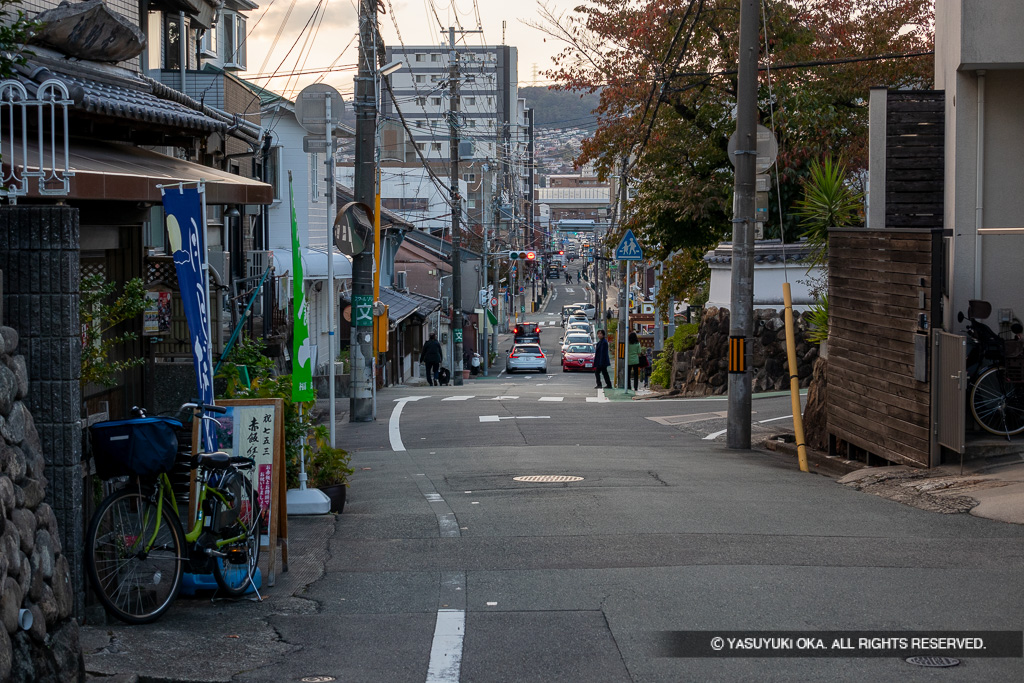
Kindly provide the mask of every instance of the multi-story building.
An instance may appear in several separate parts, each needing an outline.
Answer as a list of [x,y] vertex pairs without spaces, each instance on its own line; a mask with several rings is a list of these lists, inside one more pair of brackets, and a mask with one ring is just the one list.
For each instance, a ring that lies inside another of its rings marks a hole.
[[[382,205],[404,216],[418,228],[441,233],[451,225],[449,189],[450,157],[450,109],[449,84],[450,50],[446,45],[388,47],[386,61],[403,61],[405,67],[389,77],[395,101],[385,92],[382,97],[381,124],[381,181]],[[499,206],[499,219],[513,212],[505,207],[518,203],[515,214],[521,218],[529,145],[525,101],[518,98],[517,48],[509,46],[458,46],[457,50],[459,79],[458,125],[460,166],[459,191],[463,195],[463,221],[471,233],[482,234],[482,226],[492,226]],[[338,169],[341,181],[351,183],[352,167]]]

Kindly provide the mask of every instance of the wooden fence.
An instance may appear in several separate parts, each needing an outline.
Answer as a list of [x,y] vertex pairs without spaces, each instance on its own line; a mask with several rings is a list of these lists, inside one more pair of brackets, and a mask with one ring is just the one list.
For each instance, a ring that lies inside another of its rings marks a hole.
[[932,448],[928,329],[940,316],[942,229],[830,229],[829,242],[829,311],[827,421],[833,452],[837,439],[892,462],[929,467]]
[[889,228],[942,226],[944,209],[944,131],[945,91],[889,91],[886,102],[885,155],[885,227]]

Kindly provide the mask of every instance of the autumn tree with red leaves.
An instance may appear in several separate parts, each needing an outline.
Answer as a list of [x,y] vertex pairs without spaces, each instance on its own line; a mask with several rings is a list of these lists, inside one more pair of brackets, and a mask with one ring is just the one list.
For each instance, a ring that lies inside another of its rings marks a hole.
[[[675,252],[681,254],[669,267],[665,293],[686,297],[701,280],[701,256],[716,243],[731,236],[733,172],[726,148],[734,129],[739,9],[738,0],[588,0],[572,12],[560,14],[543,5],[537,27],[567,44],[547,74],[563,90],[600,93],[597,130],[584,143],[576,164],[593,163],[603,177],[619,173],[623,157],[628,156],[630,186],[636,190],[625,210],[623,228],[630,226],[656,258]],[[777,169],[780,192],[773,191],[767,234],[779,236],[779,197],[787,241],[800,234],[793,208],[811,160],[840,155],[855,177],[867,169],[869,88],[877,85],[897,89],[931,88],[933,71],[934,10],[932,0],[764,0],[760,53],[759,107],[761,124],[775,128],[779,144]]]

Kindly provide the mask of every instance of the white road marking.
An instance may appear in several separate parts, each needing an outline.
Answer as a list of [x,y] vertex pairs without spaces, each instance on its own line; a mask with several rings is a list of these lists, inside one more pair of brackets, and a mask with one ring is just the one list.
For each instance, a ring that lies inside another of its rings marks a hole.
[[491,401],[510,400],[514,400],[519,398],[519,396],[505,395],[503,396],[498,396],[490,398],[484,399],[479,399],[482,401]]
[[443,499],[441,495],[437,493],[426,493],[425,496],[428,502],[443,502]]
[[463,653],[463,642],[465,631],[465,610],[439,609],[437,615],[426,680],[429,683],[457,683],[460,679],[461,662]]
[[646,417],[646,419],[668,426],[683,424],[717,418],[724,418],[728,415],[727,411],[718,411],[714,412],[696,413],[692,414],[654,417]]
[[758,424],[762,424],[766,423],[781,420],[790,419],[794,416],[792,415],[783,416],[759,421],[758,420]]
[[558,397],[540,397],[538,400],[542,402],[546,401],[553,402],[560,402],[564,400],[564,397],[560,396]]
[[389,438],[392,449],[396,452],[405,451],[406,449],[401,439],[399,422],[401,413],[406,403],[421,400],[430,396],[409,396],[395,399],[396,405],[389,419]]
[[476,397],[473,395],[464,395],[462,396],[456,396],[446,397],[441,400],[445,401],[464,401],[469,400]]
[[482,415],[478,417],[480,422],[498,422],[500,418],[496,415]]
[[602,388],[597,390],[597,397],[586,397],[586,402],[611,402],[604,394],[604,389]]
[[486,415],[482,415],[478,417],[481,423],[488,422],[498,422],[502,420],[531,419],[550,419],[550,416],[508,416]]
[[565,289],[566,293],[574,293],[574,289],[570,287],[566,287]]
[[729,429],[725,429],[709,434],[702,439],[704,440],[713,440],[722,435],[726,433]]

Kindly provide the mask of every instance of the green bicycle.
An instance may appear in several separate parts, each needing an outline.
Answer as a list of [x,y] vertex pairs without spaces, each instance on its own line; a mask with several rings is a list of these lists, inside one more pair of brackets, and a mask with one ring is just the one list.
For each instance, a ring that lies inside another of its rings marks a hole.
[[[251,481],[243,473],[254,469],[254,460],[222,452],[200,453],[191,458],[190,467],[197,470],[196,520],[186,533],[168,473],[177,459],[177,431],[183,427],[180,421],[165,417],[148,417],[139,409],[134,419],[100,423],[91,427],[98,475],[105,479],[128,476],[128,483],[107,496],[98,506],[87,533],[84,558],[88,576],[96,594],[108,612],[125,623],[140,624],[156,621],[179,594],[186,565],[193,574],[212,573],[220,589],[230,597],[240,597],[252,586],[260,551],[260,532],[263,515]],[[182,409],[191,409],[196,419],[213,420],[205,412],[225,413],[224,407],[188,402]]]

